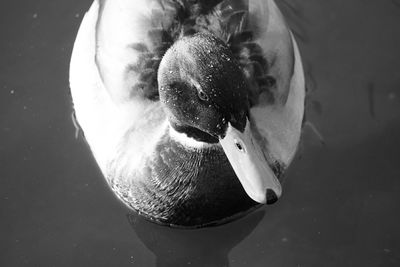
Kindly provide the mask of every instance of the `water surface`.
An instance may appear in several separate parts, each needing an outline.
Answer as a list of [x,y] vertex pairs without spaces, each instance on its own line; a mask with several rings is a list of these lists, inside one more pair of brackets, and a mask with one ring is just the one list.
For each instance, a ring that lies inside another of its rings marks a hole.
[[74,38],[83,15],[90,5],[90,0],[46,0],[28,1],[3,0],[0,4],[0,202],[0,266],[362,266],[400,266],[400,1],[331,0],[321,1],[280,0],[279,4],[297,34],[307,72],[308,86],[312,93],[309,99],[307,119],[321,132],[323,142],[310,127],[306,127],[298,155],[287,174],[283,197],[278,202],[236,222],[219,227],[192,231],[175,230],[147,223],[130,212],[115,198],[103,179],[84,140],[75,138],[75,129],[71,120],[72,109],[68,86],[68,65]]

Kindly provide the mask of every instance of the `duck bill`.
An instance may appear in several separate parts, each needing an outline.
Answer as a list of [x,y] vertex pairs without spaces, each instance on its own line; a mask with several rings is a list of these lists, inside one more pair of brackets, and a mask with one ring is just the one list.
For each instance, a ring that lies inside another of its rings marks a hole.
[[253,136],[251,129],[249,120],[247,118],[246,126],[243,133],[236,129],[228,122],[228,126],[225,137],[220,139],[220,143],[229,161],[248,196],[258,203],[268,204],[272,204],[281,196],[282,192],[281,185],[268,163],[264,155],[260,146]]

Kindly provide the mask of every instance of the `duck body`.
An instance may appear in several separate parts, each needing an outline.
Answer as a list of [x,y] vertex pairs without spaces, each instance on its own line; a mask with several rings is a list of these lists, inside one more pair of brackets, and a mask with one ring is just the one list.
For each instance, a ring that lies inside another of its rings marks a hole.
[[70,65],[70,85],[76,116],[94,156],[112,191],[129,207],[147,218],[159,223],[185,227],[196,227],[217,224],[231,220],[265,203],[274,203],[281,193],[280,180],[295,154],[300,137],[303,117],[305,92],[303,70],[297,45],[273,0],[202,0],[152,0],[96,0],[84,18],[75,43]]

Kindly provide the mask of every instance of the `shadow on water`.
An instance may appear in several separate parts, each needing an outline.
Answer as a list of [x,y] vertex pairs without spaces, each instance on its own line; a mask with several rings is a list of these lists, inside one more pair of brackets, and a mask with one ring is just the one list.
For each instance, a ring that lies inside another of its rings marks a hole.
[[216,227],[188,230],[171,228],[155,224],[146,220],[142,217],[136,214],[127,214],[128,220],[136,234],[146,247],[156,255],[156,267],[177,266],[205,266],[222,267],[229,266],[228,254],[232,249],[243,241],[257,226],[262,220],[266,211],[260,210],[237,221]]

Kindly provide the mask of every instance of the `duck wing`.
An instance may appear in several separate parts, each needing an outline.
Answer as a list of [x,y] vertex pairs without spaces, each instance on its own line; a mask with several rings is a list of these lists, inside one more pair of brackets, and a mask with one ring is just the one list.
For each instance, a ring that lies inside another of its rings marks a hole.
[[[143,0],[130,1],[126,0],[100,1],[96,0],[84,17],[75,42],[70,65],[70,85],[76,116],[94,155],[103,172],[107,177],[107,167],[112,159],[122,148],[130,153],[126,158],[130,157],[132,169],[136,167],[150,152],[167,128],[166,118],[160,103],[157,99],[157,86],[152,85],[152,77],[156,76],[157,67],[150,64],[158,64],[153,61],[154,56],[148,56],[155,51],[156,47],[148,47],[148,28],[153,28],[151,18],[151,12],[161,8],[157,1],[148,2]],[[139,69],[143,71],[133,71]]]
[[173,12],[163,12],[164,7],[160,1],[134,0],[136,1],[122,0],[103,0],[99,2],[98,18],[96,24],[96,64],[105,87],[108,91],[113,101],[117,104],[123,104],[132,100],[145,99],[158,100],[157,73],[158,66],[162,56],[167,49],[172,45],[172,41],[170,37],[163,29],[162,23],[168,24],[168,21],[172,21]]
[[297,44],[282,15],[273,0],[249,0],[249,24],[254,33],[254,41],[261,49],[261,56],[266,61],[261,74],[252,71],[251,81],[257,85],[251,87],[252,105],[250,112],[252,121],[259,136],[265,155],[277,172],[286,168],[294,157],[300,138],[304,112],[305,86],[303,68]]

